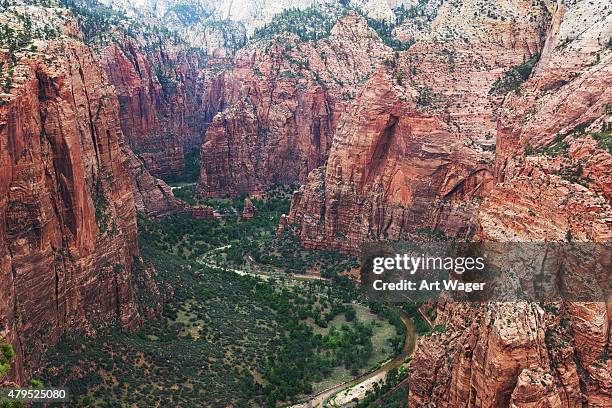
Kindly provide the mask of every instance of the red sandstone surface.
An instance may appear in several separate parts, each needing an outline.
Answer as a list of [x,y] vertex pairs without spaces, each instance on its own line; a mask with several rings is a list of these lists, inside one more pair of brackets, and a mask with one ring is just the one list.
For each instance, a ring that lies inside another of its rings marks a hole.
[[9,378],[23,383],[37,366],[44,350],[55,343],[65,332],[78,329],[91,330],[97,323],[118,319],[127,329],[136,329],[143,321],[143,314],[150,316],[152,311],[138,309],[135,303],[135,279],[132,272],[138,253],[135,195],[131,175],[133,165],[120,125],[118,104],[114,92],[91,49],[81,42],[73,20],[44,9],[33,9],[36,17],[52,19],[62,31],[58,40],[37,41],[39,52],[17,52],[18,60],[14,68],[13,87],[2,95],[0,115],[0,334],[15,347],[17,358]]

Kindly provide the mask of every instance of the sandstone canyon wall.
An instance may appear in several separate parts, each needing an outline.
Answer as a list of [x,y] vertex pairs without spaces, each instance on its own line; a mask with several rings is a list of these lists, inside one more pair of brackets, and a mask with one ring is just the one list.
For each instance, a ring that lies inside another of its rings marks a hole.
[[[0,47],[0,61],[15,72],[2,71],[0,118],[0,336],[12,342],[19,355],[11,379],[21,381],[29,376],[45,348],[70,330],[94,328],[95,323],[117,320],[130,329],[140,325],[144,313],[135,302],[137,287],[147,278],[138,267],[136,211],[155,216],[186,208],[156,176],[173,177],[183,172],[185,150],[200,146],[201,174],[196,192],[202,197],[260,194],[275,184],[307,183],[296,192],[283,227],[291,228],[307,247],[357,252],[365,241],[447,237],[501,242],[560,241],[610,242],[612,226],[609,132],[612,128],[611,7],[604,1],[432,1],[421,2],[426,12],[398,26],[397,34],[416,43],[406,51],[393,52],[359,14],[348,13],[322,38],[305,41],[292,34],[256,40],[232,57],[211,58],[162,32],[145,39],[148,28],[132,33],[122,24],[103,41],[87,39],[66,8],[19,7],[0,13],[1,23],[16,27],[25,25],[24,14],[61,31],[35,38],[32,44],[12,52],[6,43]],[[445,325],[447,331],[419,339],[409,381],[411,406],[491,406],[540,407],[611,406],[612,382],[609,354],[611,313],[602,303],[492,304],[480,307],[440,300],[436,324]]]
[[[607,2],[561,2],[555,5],[540,59],[529,80],[505,98],[498,124],[494,180],[478,213],[478,238],[486,241],[511,242],[571,241],[576,242],[610,242],[612,235],[612,215],[610,191],[611,151],[604,143],[612,118],[610,109],[612,77],[612,15]],[[419,340],[413,363],[415,370],[410,379],[410,403],[412,407],[433,404],[441,407],[472,406],[551,407],[606,407],[612,405],[612,366],[609,358],[610,340],[610,309],[607,303],[566,301],[564,302],[490,304],[479,308],[453,303],[438,304],[438,324],[446,324],[446,333]],[[588,281],[607,274],[584,265],[572,284],[577,292],[593,290]]]
[[192,149],[198,149],[202,143],[205,129],[218,109],[216,105],[218,98],[211,102],[207,99],[208,81],[204,71],[208,59],[200,50],[192,49],[163,33],[154,33],[143,30],[142,34],[130,36],[121,31],[115,33],[112,43],[97,46],[97,50],[110,82],[114,85],[119,102],[121,127],[133,151],[142,159],[151,174],[158,177],[171,178],[181,175],[185,167],[185,154]]
[[[156,177],[173,178],[183,173],[185,152],[201,146],[206,130],[217,112],[227,109],[222,118],[216,120],[206,138],[209,142],[202,150],[202,163],[206,164],[199,190],[202,196],[239,195],[243,193],[260,193],[276,183],[303,182],[310,170],[322,164],[331,143],[331,133],[344,102],[371,71],[374,64],[388,52],[363,18],[351,18],[338,25],[327,40],[313,42],[281,37],[268,41],[255,41],[245,50],[246,37],[241,41],[240,26],[250,33],[270,22],[275,14],[289,8],[307,8],[318,2],[270,2],[266,0],[254,3],[210,2],[185,5],[179,2],[156,2],[134,5],[110,1],[120,10],[126,10],[146,23],[137,28],[124,22],[112,29],[112,42],[104,41],[97,45],[102,62],[119,98],[122,129],[135,153],[143,159],[148,170]],[[354,5],[368,15],[380,8],[389,19],[395,17],[386,1]],[[213,32],[220,29],[230,38],[215,46]],[[335,0],[326,1],[333,14],[343,10]],[[176,32],[152,28],[159,26],[169,27]],[[183,40],[199,48],[189,47]]]
[[445,2],[437,10],[429,31],[421,34],[411,48],[383,61],[340,120],[328,159],[324,166],[310,174],[308,182],[293,197],[289,218],[305,246],[313,248],[328,247],[356,252],[363,241],[408,238],[410,234],[440,231],[450,236],[472,237],[476,231],[475,214],[493,170],[496,124],[503,96],[491,91],[506,72],[535,58],[541,50],[550,11],[543,3],[520,2],[496,2],[483,8],[479,1]]
[[[497,242],[573,241],[609,243],[612,236],[610,154],[612,54],[612,11],[606,1],[540,2],[494,2],[485,6],[476,2],[444,2],[424,31],[403,28],[418,41],[407,51],[380,66],[339,121],[326,164],[309,175],[308,182],[295,193],[285,225],[299,235],[305,246],[357,252],[363,242],[390,239],[429,239],[442,233],[449,237]],[[411,365],[409,406],[549,407],[610,406],[612,402],[610,347],[610,310],[605,302],[492,303],[480,306],[453,302],[445,297],[438,302],[436,323],[446,330],[419,339]],[[577,291],[593,290],[587,283],[603,272],[584,266],[572,284]]]
[[91,49],[83,43],[74,18],[65,8],[18,6],[6,9],[0,16],[5,43],[0,58],[4,66],[0,111],[0,335],[14,345],[18,357],[8,379],[23,383],[36,367],[46,347],[56,342],[66,332],[79,329],[91,330],[98,323],[116,321],[130,330],[138,327],[146,310],[140,310],[135,301],[137,286],[147,281],[146,272],[134,266],[138,261],[138,249],[135,201],[125,138],[121,130],[117,98]]
[[236,55],[235,68],[222,74],[223,98],[227,107],[216,116],[206,133],[205,142],[201,150],[201,178],[197,189],[200,196],[207,197],[262,193],[275,184],[288,184],[305,181],[309,172],[325,162],[337,124],[346,104],[355,96],[356,91],[372,73],[378,61],[391,53],[361,16],[349,15],[338,22],[326,38],[315,41],[301,41],[297,37],[283,35],[253,43]]

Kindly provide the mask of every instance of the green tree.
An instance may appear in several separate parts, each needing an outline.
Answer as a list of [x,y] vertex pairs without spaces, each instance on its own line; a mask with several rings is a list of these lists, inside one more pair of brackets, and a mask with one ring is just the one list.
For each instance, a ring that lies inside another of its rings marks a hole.
[[0,380],[7,374],[11,367],[11,364],[15,357],[15,353],[11,344],[6,343],[2,342],[2,338],[0,336]]

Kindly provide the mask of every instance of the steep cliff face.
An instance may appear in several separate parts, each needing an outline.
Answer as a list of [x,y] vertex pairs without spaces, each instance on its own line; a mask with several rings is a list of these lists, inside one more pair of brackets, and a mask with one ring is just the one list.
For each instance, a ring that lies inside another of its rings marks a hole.
[[304,244],[309,247],[331,247],[355,252],[363,241],[405,238],[411,234],[439,230],[451,236],[471,237],[476,231],[475,214],[492,174],[496,126],[502,96],[494,91],[503,73],[532,59],[542,48],[544,27],[549,11],[543,6],[524,1],[513,4],[498,1],[484,10],[476,0],[457,3],[445,3],[438,8],[429,32],[422,35],[410,49],[385,60],[340,121],[326,165],[312,174],[309,182],[296,193],[292,201],[289,224],[294,224]]
[[216,98],[209,99],[207,91],[214,88],[215,69],[207,70],[207,64],[225,60],[206,55],[205,50],[193,47],[151,14],[138,12],[127,3],[113,4],[114,10],[95,1],[81,2],[67,2],[66,6],[75,17],[84,40],[93,50],[113,87],[119,101],[121,128],[131,148],[143,161],[146,167],[155,177],[176,178],[182,176],[185,166],[185,154],[200,147],[206,127],[219,108]]
[[609,318],[605,303],[569,303],[526,304],[522,303],[491,303],[476,309],[468,304],[439,303],[436,324],[445,325],[445,332],[418,339],[411,366],[409,404],[416,407],[433,405],[437,407],[479,406],[484,407],[512,406],[521,407],[582,407],[584,403],[594,407],[608,407],[611,401],[610,361],[607,355],[609,348]]
[[20,382],[30,376],[47,346],[54,343],[68,330],[90,329],[94,323],[118,321],[125,327],[134,329],[141,324],[142,318],[135,301],[135,275],[132,268],[138,253],[136,212],[123,135],[120,127],[117,100],[91,50],[80,41],[75,22],[66,10],[31,7],[11,8],[0,15],[4,33],[3,40],[14,45],[0,55],[4,67],[0,111],[0,335],[12,343],[17,353],[16,363],[8,378]]
[[[609,6],[601,3],[578,2],[572,6],[559,6],[555,13],[541,58],[530,80],[520,88],[520,94],[510,93],[504,103],[503,114],[499,121],[495,169],[495,182],[479,216],[484,239],[503,240],[564,240],[568,234],[578,241],[609,242],[612,235],[609,216],[612,197],[611,155],[609,145],[612,116],[612,96],[609,91],[612,81],[611,52],[609,40],[612,34]],[[509,225],[508,214],[513,214],[514,223]],[[588,28],[584,29],[584,20],[591,22]]]
[[339,21],[332,30],[329,37],[316,41],[300,41],[295,37],[277,37],[268,42],[257,42],[239,53],[236,59],[236,68],[223,74],[223,99],[228,107],[216,116],[206,133],[206,140],[201,150],[201,177],[197,192],[203,197],[220,196],[238,196],[243,193],[254,194],[262,193],[276,183],[288,184],[305,180],[311,170],[323,164],[327,156],[335,128],[346,104],[355,96],[356,90],[373,71],[379,59],[389,55],[390,51],[361,17],[350,15]]
[[134,38],[122,32],[116,32],[112,44],[99,46],[98,54],[109,79],[114,86],[119,101],[121,128],[134,152],[143,159],[148,170],[157,177],[169,177],[181,175],[185,167],[184,156],[189,149],[197,149],[201,145],[206,127],[216,112],[215,102],[209,102],[207,97],[208,81],[204,73],[207,57],[197,49],[189,49],[184,43],[173,44],[170,36],[157,33],[157,38],[150,32]]
[[141,213],[150,217],[159,217],[173,213],[186,210],[188,205],[175,197],[170,186],[162,180],[152,176],[141,158],[135,154],[129,146],[123,145],[122,151],[126,158],[127,169],[131,179],[136,209]]
[[337,135],[324,172],[317,170],[309,177],[309,183],[294,195],[289,223],[299,223],[302,242],[309,247],[332,247],[349,251],[355,250],[360,243],[372,239],[399,239],[406,236],[411,225],[424,229],[435,226],[437,213],[431,212],[432,204],[438,194],[449,200],[468,194],[475,194],[487,171],[487,166],[478,163],[479,155],[455,138],[438,118],[418,111],[416,107],[401,100],[399,89],[394,89],[392,76],[384,72],[377,72],[357,100],[353,109],[348,111]]
[[[555,6],[540,60],[529,80],[505,98],[498,124],[498,140],[493,181],[487,189],[486,197],[478,213],[478,238],[488,241],[508,242],[577,241],[609,242],[612,235],[612,209],[610,205],[610,167],[612,163],[609,147],[611,114],[612,52],[610,45],[612,18],[607,2],[579,1]],[[583,406],[604,407],[612,405],[612,368],[609,356],[611,311],[606,303],[565,301],[540,305],[516,304],[491,304],[478,309],[451,303],[439,305],[438,323],[446,324],[446,333],[419,340],[413,363],[414,372],[410,380],[410,404],[416,406],[433,403],[437,406],[579,407]],[[584,265],[575,283],[577,292],[591,290],[589,279],[598,278],[596,269]],[[435,368],[423,368],[425,360]]]

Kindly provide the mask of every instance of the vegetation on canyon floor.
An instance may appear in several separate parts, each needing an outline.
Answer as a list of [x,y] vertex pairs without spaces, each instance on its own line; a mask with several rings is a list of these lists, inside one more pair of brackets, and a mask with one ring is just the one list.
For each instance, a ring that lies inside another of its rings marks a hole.
[[15,357],[15,353],[11,344],[6,343],[2,341],[2,337],[0,337],[0,379],[2,379],[10,369],[12,361]]
[[[15,358],[16,354],[11,344],[4,342],[2,337],[0,337],[0,383],[10,370],[12,362]],[[20,408],[24,406],[22,402],[18,401],[13,401],[0,397],[0,408]]]
[[385,383],[381,385],[375,384],[373,391],[368,393],[366,397],[361,400],[355,402],[355,408],[372,408],[376,407],[395,408],[407,407],[408,395],[408,385],[404,380],[408,374],[407,370],[400,368],[390,370],[386,379]]
[[160,403],[187,406],[203,400],[215,405],[252,406],[273,406],[281,401],[291,401],[320,389],[328,378],[339,378],[343,375],[355,376],[371,368],[401,349],[405,335],[405,329],[397,312],[377,304],[359,304],[362,294],[347,279],[325,280],[300,280],[278,273],[265,280],[254,276],[244,276],[203,265],[199,258],[212,249],[229,244],[238,249],[215,261],[230,265],[270,266],[279,272],[286,261],[287,271],[326,270],[330,277],[355,264],[354,258],[332,253],[308,253],[284,237],[274,239],[274,230],[281,213],[287,209],[288,189],[280,187],[255,203],[258,213],[250,220],[240,219],[242,200],[214,200],[215,207],[231,216],[212,220],[197,220],[185,215],[173,215],[160,220],[140,219],[142,259],[155,266],[157,283],[168,300],[161,317],[150,321],[137,333],[127,334],[114,327],[101,328],[96,338],[67,337],[49,352],[42,378],[45,383],[66,384],[82,405],[98,406]]

